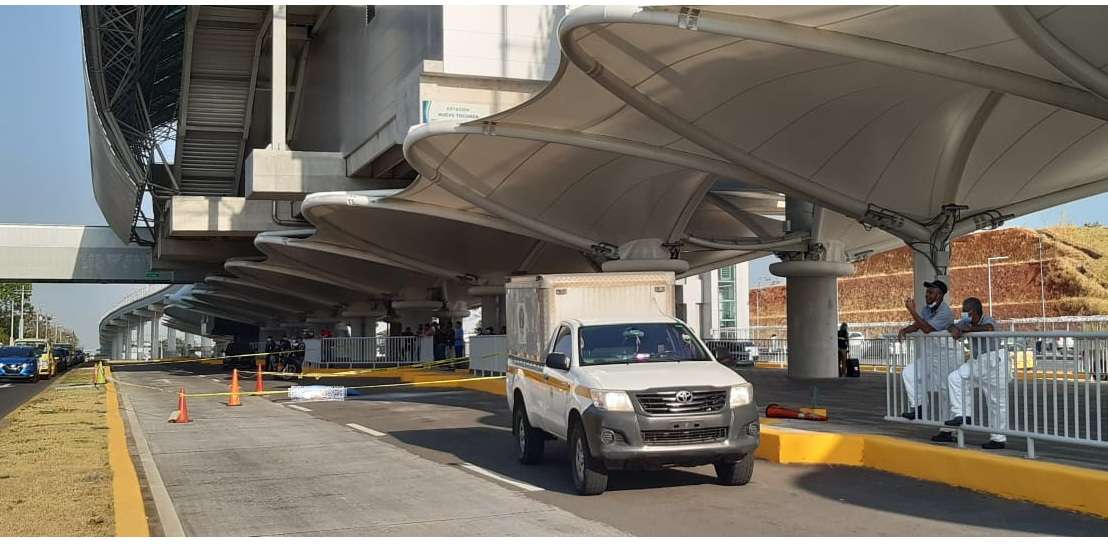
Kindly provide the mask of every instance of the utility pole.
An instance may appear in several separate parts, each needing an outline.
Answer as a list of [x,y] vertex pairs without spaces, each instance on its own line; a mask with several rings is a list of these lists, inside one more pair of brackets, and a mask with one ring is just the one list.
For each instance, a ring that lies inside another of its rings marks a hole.
[[10,316],[9,339],[9,345],[13,346],[15,337],[14,338],[15,322],[15,307],[14,298],[9,300]]
[[[26,286],[21,284],[20,287],[20,324],[19,328],[20,332],[20,338],[25,337],[25,307],[24,303],[25,299],[25,292]],[[13,332],[14,335],[14,329]]]

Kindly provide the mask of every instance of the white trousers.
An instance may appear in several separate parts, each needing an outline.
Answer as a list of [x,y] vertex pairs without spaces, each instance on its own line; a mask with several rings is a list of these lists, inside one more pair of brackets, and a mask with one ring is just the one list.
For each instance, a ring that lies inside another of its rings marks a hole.
[[[973,417],[975,412],[975,405],[984,400],[990,413],[989,427],[998,430],[1007,430],[1009,421],[1008,410],[1008,384],[1012,377],[1011,367],[1008,361],[1008,354],[1004,349],[984,353],[964,364],[947,376],[951,411],[954,417],[960,416]],[[992,433],[990,439],[999,442],[1006,442],[1006,436],[1002,434]],[[974,399],[974,387],[981,389],[981,399]],[[981,425],[979,418],[974,418],[976,424]]]
[[964,359],[960,347],[956,347],[950,344],[950,339],[945,337],[922,340],[927,343],[925,349],[917,353],[916,358],[905,366],[901,375],[909,410],[922,405],[928,393],[947,390],[946,374]]

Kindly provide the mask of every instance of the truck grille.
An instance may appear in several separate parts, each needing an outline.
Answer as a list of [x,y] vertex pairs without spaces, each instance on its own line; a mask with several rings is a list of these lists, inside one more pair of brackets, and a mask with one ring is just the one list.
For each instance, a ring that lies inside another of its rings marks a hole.
[[694,444],[715,442],[723,440],[728,436],[729,427],[714,427],[708,428],[677,430],[653,430],[641,431],[643,442],[649,445],[677,445]]
[[654,415],[711,413],[720,411],[725,404],[727,392],[723,390],[710,390],[706,391],[687,391],[692,395],[690,400],[683,402],[679,401],[677,397],[681,391],[667,391],[635,394],[637,399],[645,413]]

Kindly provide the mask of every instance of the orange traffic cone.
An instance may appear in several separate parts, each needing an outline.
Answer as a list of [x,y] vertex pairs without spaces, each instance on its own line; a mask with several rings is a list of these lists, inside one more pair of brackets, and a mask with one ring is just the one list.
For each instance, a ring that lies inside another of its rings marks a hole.
[[231,394],[227,405],[230,407],[241,406],[241,401],[239,395],[240,390],[238,369],[234,369],[232,375],[231,390]]
[[171,418],[169,422],[176,423],[187,423],[192,422],[188,415],[187,398],[183,386],[179,391],[179,396],[178,409]]
[[766,407],[766,416],[770,418],[811,420],[816,421],[827,421],[827,417],[811,411],[794,409],[781,406],[777,404],[771,404]]
[[256,388],[255,392],[259,393],[264,390],[264,385],[263,376],[264,368],[263,363],[259,361],[257,364],[256,383]]

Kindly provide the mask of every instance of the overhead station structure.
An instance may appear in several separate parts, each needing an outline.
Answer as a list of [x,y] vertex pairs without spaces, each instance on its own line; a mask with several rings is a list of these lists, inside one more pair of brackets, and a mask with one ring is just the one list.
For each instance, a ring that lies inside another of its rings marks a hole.
[[[423,6],[209,7],[85,6],[84,19],[94,183],[98,200],[117,235],[152,248],[154,269],[205,274],[169,307],[261,328],[344,319],[371,336],[381,320],[398,329],[438,317],[454,319],[480,307],[487,326],[503,325],[503,284],[512,274],[672,270],[688,288],[715,268],[776,254],[772,272],[788,281],[790,376],[806,380],[835,377],[836,280],[872,252],[906,244],[914,250],[916,283],[946,276],[951,238],[1108,189],[1108,8],[1097,6],[717,6],[703,7]],[[172,160],[160,149],[168,139],[176,143]]]

